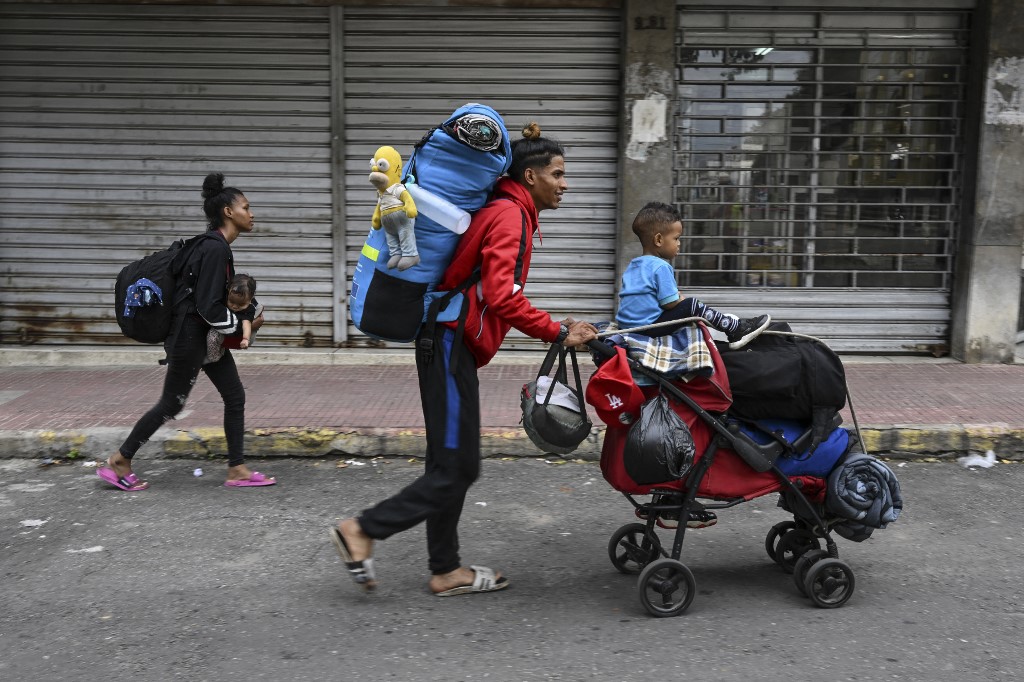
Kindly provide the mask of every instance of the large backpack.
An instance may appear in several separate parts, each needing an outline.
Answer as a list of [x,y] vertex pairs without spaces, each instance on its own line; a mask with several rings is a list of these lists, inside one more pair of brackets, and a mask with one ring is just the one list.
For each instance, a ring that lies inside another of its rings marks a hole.
[[[449,304],[453,297],[434,292],[451,260],[460,236],[420,212],[415,221],[415,236],[421,262],[405,270],[387,269],[389,254],[383,229],[371,229],[361,252],[352,278],[349,311],[354,325],[365,334],[382,340],[405,342],[415,339],[433,301],[443,299],[435,305],[437,321],[450,321],[458,318],[462,306]],[[507,170],[511,162],[511,143],[503,119],[493,108],[482,104],[467,104],[457,109],[440,125],[430,130],[416,146],[406,165],[402,182],[415,184],[468,212],[479,210],[487,200],[497,179]],[[475,116],[486,117],[495,123],[501,139],[480,140],[464,124]],[[495,145],[493,149],[484,151],[479,148]]]
[[177,284],[190,255],[195,246],[210,235],[202,234],[186,240],[180,239],[175,241],[166,249],[155,252],[125,266],[119,273],[115,281],[114,308],[117,321],[124,335],[141,343],[163,343],[170,334],[174,309],[192,294],[191,288],[178,288]]
[[[833,428],[833,417],[846,406],[847,393],[844,367],[838,356],[821,341],[796,335],[761,334],[741,350],[728,350],[723,343],[718,346],[728,376],[733,398],[730,415],[749,420],[776,419],[793,419],[811,425],[813,432],[811,451],[826,439]],[[772,331],[792,332],[787,323],[774,323],[767,328]]]

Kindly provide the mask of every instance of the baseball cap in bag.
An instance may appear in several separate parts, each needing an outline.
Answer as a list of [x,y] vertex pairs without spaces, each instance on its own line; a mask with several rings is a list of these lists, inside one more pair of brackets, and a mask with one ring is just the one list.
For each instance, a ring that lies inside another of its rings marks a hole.
[[[564,347],[560,344],[553,344],[546,355],[536,379],[524,385],[521,392],[522,420],[523,427],[532,442],[543,451],[562,455],[572,453],[589,435],[592,425],[587,416],[582,401],[583,391],[575,351]],[[571,358],[575,389],[569,386],[567,356]],[[554,368],[554,376],[549,376]]]
[[639,417],[641,407],[645,400],[644,394],[634,381],[630,368],[625,348],[616,345],[615,356],[604,361],[589,380],[585,395],[586,401],[594,408],[599,418],[608,425],[621,427],[630,425]]

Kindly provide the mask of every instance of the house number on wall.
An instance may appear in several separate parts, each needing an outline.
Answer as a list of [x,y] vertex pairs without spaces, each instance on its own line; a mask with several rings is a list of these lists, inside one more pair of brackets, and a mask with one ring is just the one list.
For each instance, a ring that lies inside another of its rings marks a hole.
[[667,26],[666,17],[659,15],[650,15],[644,16],[635,17],[635,30],[666,30]]

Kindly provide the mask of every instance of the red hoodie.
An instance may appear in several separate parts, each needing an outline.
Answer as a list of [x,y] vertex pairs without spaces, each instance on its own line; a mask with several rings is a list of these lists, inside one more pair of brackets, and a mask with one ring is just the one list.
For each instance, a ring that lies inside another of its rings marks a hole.
[[[470,226],[459,242],[451,262],[437,290],[449,290],[455,288],[469,277],[475,268],[480,267],[482,275],[481,284],[467,292],[469,305],[464,334],[464,343],[474,356],[478,368],[486,365],[496,353],[511,327],[533,338],[553,343],[560,332],[560,323],[553,320],[547,312],[535,308],[526,297],[523,290],[515,288],[515,267],[522,240],[523,218],[525,213],[527,228],[527,240],[522,262],[521,280],[525,286],[532,254],[532,236],[538,229],[538,213],[532,198],[524,186],[508,178],[501,178],[496,185],[490,201],[474,215]],[[454,328],[457,324],[453,322],[445,325]]]

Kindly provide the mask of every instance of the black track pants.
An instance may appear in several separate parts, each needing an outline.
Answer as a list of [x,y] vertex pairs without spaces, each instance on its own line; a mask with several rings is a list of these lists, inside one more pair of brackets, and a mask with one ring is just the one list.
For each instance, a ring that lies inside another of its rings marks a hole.
[[228,466],[234,466],[244,463],[244,427],[245,393],[231,351],[227,350],[219,361],[206,365],[202,365],[207,352],[206,338],[209,327],[197,317],[187,315],[176,338],[167,346],[167,368],[162,393],[158,402],[140,418],[120,448],[120,453],[130,461],[142,445],[165,423],[181,412],[201,370],[205,372],[220,394],[224,403],[224,427],[228,450]]
[[[736,318],[726,315],[694,298],[690,297],[682,299],[676,306],[663,312],[657,319],[656,323],[666,322],[694,317],[701,317],[713,328],[723,332],[730,333],[736,329],[739,323]],[[669,335],[680,327],[669,326],[651,331],[654,336]]]
[[417,352],[417,366],[426,433],[425,471],[419,478],[393,496],[362,512],[359,522],[364,532],[375,539],[383,539],[426,521],[430,573],[443,574],[460,567],[458,526],[467,491],[480,474],[480,412],[478,375],[473,357],[465,347],[459,347],[456,352],[461,353],[454,376],[449,371],[454,335],[452,330],[438,326],[435,335],[432,357],[428,358]]

